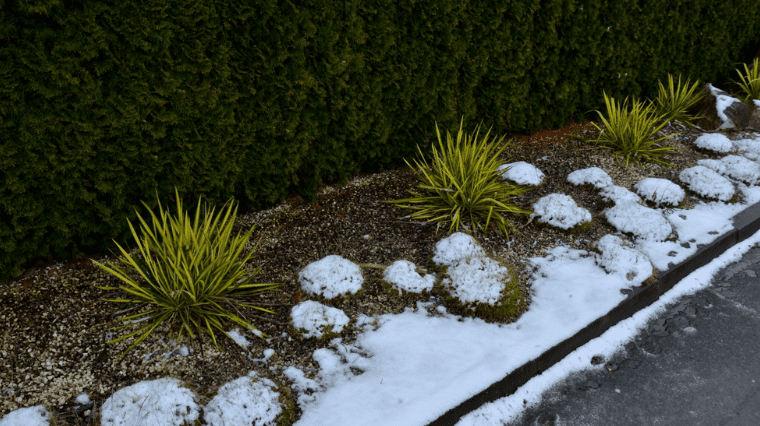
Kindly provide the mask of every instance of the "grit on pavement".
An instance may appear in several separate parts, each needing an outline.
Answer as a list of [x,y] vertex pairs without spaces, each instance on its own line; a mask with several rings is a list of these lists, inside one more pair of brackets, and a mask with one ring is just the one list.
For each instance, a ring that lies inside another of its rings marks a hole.
[[738,261],[729,265],[717,273],[708,287],[679,299],[664,312],[649,321],[644,329],[620,351],[609,359],[593,358],[591,362],[604,368],[593,368],[572,374],[544,393],[539,404],[526,409],[520,419],[510,422],[508,426],[654,425],[658,424],[678,426],[741,426],[760,425],[760,250],[756,245]]

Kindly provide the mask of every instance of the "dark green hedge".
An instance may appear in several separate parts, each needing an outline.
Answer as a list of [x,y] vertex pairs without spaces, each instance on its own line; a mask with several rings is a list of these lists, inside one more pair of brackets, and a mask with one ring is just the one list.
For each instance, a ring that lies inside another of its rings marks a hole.
[[200,195],[218,210],[233,195],[240,203],[240,211],[268,207],[294,193],[312,199],[320,183],[343,183],[358,172],[397,167],[416,156],[416,143],[429,151],[437,122],[442,131],[455,131],[463,115],[469,133],[480,121],[495,134],[524,133],[538,127],[560,126],[570,119],[598,118],[591,110],[603,108],[602,90],[617,97],[653,97],[668,72],[724,85],[760,46],[760,2],[737,0],[644,1],[640,0],[471,2],[459,0],[248,1],[174,0],[147,2],[28,0],[0,2],[0,213],[0,280],[20,273],[19,265],[43,255],[65,258],[77,253],[103,251],[115,241],[135,246],[125,219],[137,224],[135,208],[149,220],[143,200],[157,213],[157,190],[165,207],[177,186],[191,214]]

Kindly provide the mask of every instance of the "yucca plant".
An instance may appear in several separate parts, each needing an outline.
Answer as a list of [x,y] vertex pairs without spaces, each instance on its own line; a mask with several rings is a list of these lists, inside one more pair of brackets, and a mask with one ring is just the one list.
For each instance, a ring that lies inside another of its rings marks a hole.
[[[668,121],[662,121],[664,116],[658,115],[654,112],[652,103],[644,108],[642,103],[634,101],[631,111],[627,112],[627,97],[624,101],[622,106],[617,105],[614,98],[610,98],[603,92],[608,113],[609,121],[601,112],[597,111],[605,127],[604,131],[594,123],[590,123],[601,132],[597,139],[586,139],[575,136],[575,138],[587,142],[593,143],[603,148],[614,150],[616,162],[621,155],[625,160],[626,169],[631,161],[638,162],[643,159],[672,167],[672,165],[659,158],[668,153],[672,150],[679,150],[675,147],[654,147],[658,142],[674,136],[679,133],[668,135],[656,140],[652,140],[653,136],[666,125]],[[657,125],[658,120],[662,124]]]
[[[260,268],[247,275],[243,267],[258,247],[258,243],[242,261],[237,260],[255,227],[243,236],[238,235],[229,240],[237,210],[237,206],[228,223],[231,203],[217,231],[217,224],[221,216],[204,218],[203,227],[199,229],[200,199],[192,227],[188,215],[184,213],[177,193],[178,220],[171,219],[167,225],[168,209],[165,215],[159,201],[162,224],[149,209],[153,221],[153,233],[138,212],[138,218],[142,224],[143,242],[139,239],[132,225],[128,222],[144,260],[133,258],[117,242],[116,244],[126,260],[118,259],[141,276],[143,282],[136,282],[118,267],[111,268],[93,260],[94,264],[123,281],[127,285],[118,287],[104,286],[99,288],[103,290],[122,290],[135,298],[131,299],[103,299],[112,302],[154,306],[155,309],[121,318],[129,323],[111,330],[132,326],[132,320],[139,317],[145,317],[151,320],[143,327],[127,335],[107,341],[113,343],[143,333],[118,359],[123,357],[165,321],[182,323],[176,338],[181,339],[184,330],[194,339],[193,329],[197,330],[200,337],[203,332],[208,332],[215,345],[219,349],[212,326],[229,337],[219,320],[228,319],[247,329],[256,329],[251,324],[225,309],[236,305],[276,314],[272,311],[245,303],[243,297],[267,290],[275,290],[284,284],[262,283],[250,283],[259,274]],[[154,252],[157,259],[152,258]]]
[[733,81],[736,83],[742,88],[746,95],[742,101],[746,103],[754,99],[760,99],[760,72],[759,59],[755,58],[753,62],[753,69],[750,71],[745,63],[744,67],[746,74],[746,79],[737,68],[736,71],[741,79],[741,83]]
[[440,150],[433,146],[432,162],[429,166],[418,145],[417,149],[422,161],[415,160],[416,169],[404,160],[410,168],[414,169],[420,181],[418,188],[426,193],[408,192],[414,197],[384,202],[398,204],[401,208],[416,211],[406,218],[427,219],[428,223],[438,223],[436,230],[443,224],[450,223],[449,233],[459,230],[464,216],[469,219],[474,232],[481,231],[485,233],[492,222],[506,237],[508,227],[519,233],[515,227],[502,215],[506,213],[516,213],[529,214],[533,212],[521,209],[509,201],[510,197],[524,193],[531,188],[512,185],[503,181],[496,169],[503,164],[497,158],[509,144],[505,144],[496,154],[491,155],[501,141],[488,144],[489,131],[483,139],[478,142],[479,125],[471,141],[462,131],[463,116],[455,144],[447,131],[447,145],[444,146],[437,124],[436,129]]
[[699,102],[704,96],[701,92],[694,93],[699,85],[698,79],[690,89],[688,78],[685,85],[681,87],[681,77],[679,74],[678,87],[674,89],[673,77],[668,73],[668,91],[658,80],[659,90],[658,97],[653,101],[650,100],[650,104],[654,106],[654,114],[663,116],[662,120],[666,123],[675,120],[677,120],[686,125],[693,127],[692,120],[697,120],[704,117],[698,116],[691,116],[685,113],[690,108]]

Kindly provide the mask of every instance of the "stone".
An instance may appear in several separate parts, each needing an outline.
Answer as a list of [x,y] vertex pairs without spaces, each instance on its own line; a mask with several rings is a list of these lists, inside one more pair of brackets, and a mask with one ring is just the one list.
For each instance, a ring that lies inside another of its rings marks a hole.
[[747,131],[760,131],[760,101],[756,100],[746,103],[726,92],[707,83],[701,93],[705,96],[693,108],[698,111],[695,115],[704,116],[693,123],[706,131],[726,130]]

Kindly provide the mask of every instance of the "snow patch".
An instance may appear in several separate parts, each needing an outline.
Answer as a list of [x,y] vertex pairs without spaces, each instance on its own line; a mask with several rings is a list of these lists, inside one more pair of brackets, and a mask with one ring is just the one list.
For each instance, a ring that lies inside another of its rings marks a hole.
[[672,227],[665,217],[655,210],[631,201],[619,203],[605,211],[605,216],[610,223],[621,232],[629,232],[638,238],[655,241],[662,241],[669,237],[672,232]]
[[486,256],[485,252],[475,239],[470,235],[460,232],[456,232],[436,243],[433,260],[438,265],[451,265],[460,260],[475,256]]
[[496,171],[507,170],[501,174],[502,178],[510,180],[522,185],[540,185],[545,180],[545,175],[536,167],[526,162],[520,161],[518,162],[505,164],[497,168]]
[[398,289],[400,295],[402,290],[409,292],[419,293],[424,290],[431,291],[435,281],[435,274],[427,274],[424,278],[415,271],[415,264],[406,260],[398,260],[384,270],[384,279],[388,281]]
[[569,174],[566,181],[575,185],[591,184],[598,189],[602,189],[606,187],[610,186],[614,183],[611,178],[605,171],[598,167],[593,167],[575,171]]
[[359,266],[337,255],[329,255],[322,259],[310,264],[300,272],[298,280],[305,291],[311,294],[320,294],[327,299],[331,299],[340,295],[344,295],[348,293],[355,294],[360,290],[363,283],[363,277]]
[[710,150],[719,153],[728,153],[733,149],[733,145],[730,139],[724,135],[719,133],[704,133],[695,140],[694,143],[698,148]]
[[687,185],[688,189],[702,196],[706,197],[715,198],[721,201],[726,201],[732,198],[735,192],[735,189],[732,183],[716,172],[702,165],[698,165],[693,167],[685,169],[679,174],[679,179]]
[[277,388],[276,384],[267,378],[258,378],[255,372],[251,371],[248,376],[241,377],[226,384],[219,389],[216,396],[204,407],[204,419],[209,426],[239,426],[248,425],[261,426],[273,424],[274,420],[282,411],[278,398],[280,394],[272,390]]
[[195,402],[196,396],[188,389],[180,386],[180,382],[173,378],[164,378],[151,381],[143,381],[121,389],[116,392],[103,403],[101,410],[101,425],[106,426],[128,426],[140,424],[179,426],[186,422],[192,424],[199,416],[198,406]]
[[322,332],[327,325],[333,325],[332,331],[338,333],[349,323],[349,319],[342,310],[324,305],[315,301],[305,301],[294,306],[291,310],[291,323],[295,329],[303,329],[307,331],[304,335],[305,339],[314,336],[320,339],[323,334]]
[[698,165],[704,166],[720,174],[746,183],[750,185],[756,185],[760,176],[760,166],[756,163],[744,157],[735,155],[729,155],[717,160],[710,159],[698,160]]
[[485,257],[471,257],[460,261],[448,268],[447,274],[450,278],[445,278],[442,283],[454,297],[458,298],[463,303],[475,302],[480,303],[495,304],[501,297],[501,293],[505,287],[505,282],[509,280],[508,268],[500,266],[495,260]]
[[647,178],[640,181],[634,185],[634,189],[636,189],[637,193],[646,199],[659,205],[663,203],[674,205],[679,204],[685,196],[685,192],[681,187],[666,179],[654,178]]
[[629,281],[636,279],[632,284],[636,286],[651,276],[653,268],[647,256],[640,252],[634,249],[626,247],[625,242],[620,238],[616,236],[608,234],[599,239],[596,243],[596,246],[603,254],[596,254],[595,259],[596,263],[604,268],[609,274],[617,274]]
[[553,193],[541,198],[533,205],[534,211],[531,217],[539,216],[539,222],[546,223],[564,229],[569,229],[579,224],[591,221],[592,217],[591,213],[587,210],[578,206],[570,196],[563,194]]

